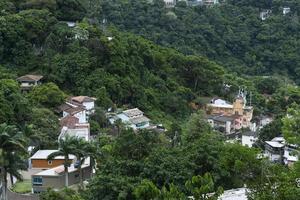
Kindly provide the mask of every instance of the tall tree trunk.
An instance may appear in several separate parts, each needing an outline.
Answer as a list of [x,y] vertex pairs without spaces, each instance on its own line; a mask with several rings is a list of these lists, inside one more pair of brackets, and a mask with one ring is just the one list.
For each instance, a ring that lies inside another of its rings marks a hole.
[[65,170],[65,186],[68,187],[69,185],[69,181],[68,177],[69,179],[68,166],[66,165],[64,166]]
[[13,179],[13,175],[11,173],[10,176],[11,185],[12,187],[14,183]]
[[7,172],[5,168],[3,166],[1,169],[2,178],[1,176],[2,182],[2,196],[1,200],[8,200],[7,193]]
[[79,166],[78,166],[80,181],[80,185],[82,188],[83,190],[83,174],[81,166],[81,162]]

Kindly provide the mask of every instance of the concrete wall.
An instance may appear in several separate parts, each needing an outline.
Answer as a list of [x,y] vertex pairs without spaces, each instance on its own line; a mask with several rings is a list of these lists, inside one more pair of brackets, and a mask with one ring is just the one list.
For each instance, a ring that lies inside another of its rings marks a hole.
[[[38,192],[42,192],[47,190],[47,188],[60,189],[64,187],[65,185],[65,176],[63,172],[61,175],[53,176],[39,176],[33,175],[32,177],[32,181],[34,177],[42,177],[43,181],[43,184],[40,186],[34,185],[32,186],[33,190],[34,193]],[[69,185],[71,185],[76,184],[80,182],[79,172],[78,170],[70,173],[69,174]],[[86,180],[90,178],[91,177],[92,169],[90,166],[83,169],[82,170],[83,176],[83,180]]]

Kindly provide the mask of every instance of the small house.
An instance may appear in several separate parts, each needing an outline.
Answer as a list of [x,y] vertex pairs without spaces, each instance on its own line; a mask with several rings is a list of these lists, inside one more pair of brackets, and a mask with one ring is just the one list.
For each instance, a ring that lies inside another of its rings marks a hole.
[[[30,158],[30,168],[35,169],[48,169],[56,167],[62,165],[64,162],[64,156],[58,156],[53,159],[54,160],[49,160],[47,159],[50,154],[57,151],[58,150],[39,150],[31,157]],[[72,162],[74,161],[75,157],[74,155],[69,155],[69,161]]]
[[[32,176],[32,192],[35,193],[40,193],[42,192],[47,191],[48,188],[53,188],[51,189],[57,190],[61,189],[65,187],[65,174],[64,167],[65,166],[62,165],[46,170],[40,172],[33,175]],[[69,186],[76,184],[80,182],[80,173],[77,166],[75,164],[71,164],[68,168],[68,180]],[[82,171],[82,180],[86,180],[90,178],[92,173],[92,168],[90,164],[90,160],[91,159],[87,158],[81,167]]]
[[291,10],[290,7],[283,7],[283,15],[285,15],[289,13],[290,13]]
[[269,159],[270,161],[279,163],[283,163],[283,157],[284,153],[285,141],[283,137],[277,137],[269,141],[265,141],[265,154]]
[[256,141],[258,140],[258,136],[257,132],[252,131],[248,131],[243,133],[242,134],[242,144],[243,146],[247,146],[251,148]]
[[30,74],[22,76],[18,78],[17,77],[17,81],[20,83],[21,89],[24,92],[29,91],[33,87],[38,85],[41,84],[41,79],[42,81],[43,76],[39,75],[28,75]]

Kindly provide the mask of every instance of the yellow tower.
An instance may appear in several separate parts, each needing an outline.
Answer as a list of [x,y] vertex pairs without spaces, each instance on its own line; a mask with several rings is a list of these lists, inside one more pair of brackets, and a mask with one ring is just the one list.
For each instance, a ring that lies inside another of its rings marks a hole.
[[233,105],[233,113],[231,114],[236,115],[243,115],[243,113],[244,103],[245,103],[243,98],[241,97],[237,97],[234,102]]

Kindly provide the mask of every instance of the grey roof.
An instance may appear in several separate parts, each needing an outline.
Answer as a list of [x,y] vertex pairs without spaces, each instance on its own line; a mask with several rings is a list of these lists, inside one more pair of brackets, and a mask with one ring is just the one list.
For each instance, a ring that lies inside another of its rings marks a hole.
[[18,78],[17,79],[17,80],[22,82],[23,81],[31,82],[36,81],[38,81],[42,79],[44,77],[40,75],[28,75],[30,74],[22,76]]
[[133,108],[135,109],[131,109],[123,111],[123,113],[129,117],[129,118],[139,115],[143,115],[143,112],[137,108]]
[[231,122],[235,120],[235,118],[234,117],[226,116],[222,116],[210,115],[206,118],[211,119],[215,121],[224,122],[231,121]]
[[136,117],[129,120],[134,124],[137,124],[145,122],[149,122],[151,120],[145,116],[140,116],[142,117]]
[[242,135],[246,136],[250,136],[257,137],[258,136],[257,132],[251,131],[245,131],[247,132],[243,132]]

